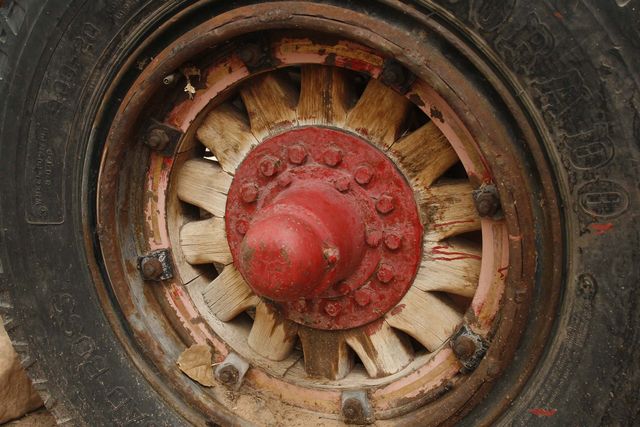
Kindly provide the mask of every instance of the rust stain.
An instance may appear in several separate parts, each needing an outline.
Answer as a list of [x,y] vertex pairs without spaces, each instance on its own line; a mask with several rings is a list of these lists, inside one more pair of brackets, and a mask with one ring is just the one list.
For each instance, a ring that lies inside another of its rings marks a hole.
[[597,234],[595,235],[602,235],[614,228],[613,224],[611,223],[593,223],[588,226]]
[[528,410],[529,413],[538,417],[550,417],[556,414],[558,409],[533,408]]

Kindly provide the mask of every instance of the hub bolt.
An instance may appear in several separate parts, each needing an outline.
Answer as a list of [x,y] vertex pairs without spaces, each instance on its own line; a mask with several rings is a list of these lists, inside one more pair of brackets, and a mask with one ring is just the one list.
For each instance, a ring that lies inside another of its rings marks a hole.
[[347,176],[340,176],[335,182],[335,186],[338,191],[342,192],[346,192],[350,189],[351,185],[351,179]]
[[385,235],[384,240],[385,246],[390,250],[394,251],[400,248],[402,241],[402,237],[394,233],[390,233],[390,234]]
[[354,178],[357,183],[363,186],[369,183],[373,177],[373,171],[371,167],[367,165],[362,165],[357,168],[354,174]]
[[291,183],[292,181],[292,177],[291,175],[287,173],[288,174],[284,174],[278,179],[278,183],[279,187],[284,188],[288,187]]
[[392,268],[390,264],[382,263],[379,267],[377,273],[377,277],[380,282],[385,284],[390,282],[392,281],[394,277],[394,273]]
[[381,241],[382,241],[383,235],[381,231],[377,230],[368,230],[366,236],[366,241],[367,245],[373,248],[378,247]]
[[298,300],[295,303],[294,307],[297,311],[302,313],[307,311],[307,301],[304,299],[302,298]]
[[323,160],[325,164],[331,167],[335,167],[342,161],[343,155],[342,151],[337,147],[332,147],[323,153]]
[[354,294],[354,298],[356,302],[358,305],[363,307],[369,304],[371,299],[371,296],[369,292],[363,289],[358,289]]
[[144,280],[158,280],[163,272],[163,268],[162,264],[160,260],[154,257],[149,256],[142,259],[140,263],[141,270]]
[[271,177],[276,174],[279,164],[279,160],[271,156],[266,156],[260,161],[259,168],[263,176],[267,177]]
[[150,131],[146,140],[145,144],[152,149],[155,150],[161,151],[165,149],[170,141],[170,138],[166,131],[162,129],[156,128]]
[[383,193],[380,197],[376,203],[376,208],[379,213],[383,214],[387,214],[394,210],[395,206],[394,205],[394,200],[393,196],[387,193]]
[[253,183],[247,183],[242,186],[241,191],[241,197],[244,203],[252,203],[256,201],[258,197],[259,193],[259,189],[257,185]]
[[330,316],[334,317],[338,315],[341,311],[342,307],[339,302],[335,301],[330,301],[325,304],[324,309],[326,313]]
[[500,209],[501,206],[496,187],[493,185],[486,185],[475,191],[473,193],[474,202],[478,213],[481,217],[492,217],[496,215]]
[[300,144],[296,144],[289,147],[288,152],[288,158],[291,163],[299,165],[305,162],[307,157],[307,153],[306,148]]
[[246,219],[241,219],[236,222],[236,230],[239,234],[243,235],[246,234],[249,228],[249,223]]

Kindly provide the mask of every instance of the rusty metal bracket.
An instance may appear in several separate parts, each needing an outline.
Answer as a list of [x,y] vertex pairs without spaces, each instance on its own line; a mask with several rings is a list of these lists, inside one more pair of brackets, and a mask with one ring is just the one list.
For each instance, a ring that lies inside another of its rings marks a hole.
[[341,411],[346,423],[351,424],[363,425],[372,424],[375,420],[371,403],[369,401],[366,391],[360,390],[350,390],[348,391],[344,391],[341,396]]
[[169,249],[161,249],[152,251],[145,255],[138,258],[138,268],[145,280],[159,281],[166,280],[173,278],[173,268],[170,260],[171,258]]
[[406,94],[406,93],[414,82],[416,78],[414,74],[412,73],[396,60],[390,59],[385,59],[380,77],[380,79],[383,83],[402,94]]
[[460,329],[453,336],[450,341],[450,345],[463,367],[462,373],[469,373],[476,369],[480,362],[483,358],[488,348],[489,344],[484,338],[474,332],[466,325],[462,325]]
[[227,356],[216,368],[214,374],[219,381],[229,387],[235,390],[239,389],[243,381],[245,375],[250,366],[248,362],[235,353],[231,352]]
[[158,151],[164,156],[168,156],[172,155],[183,134],[181,130],[154,119],[150,119],[151,123],[147,128],[146,132],[143,137],[143,141],[150,149]]

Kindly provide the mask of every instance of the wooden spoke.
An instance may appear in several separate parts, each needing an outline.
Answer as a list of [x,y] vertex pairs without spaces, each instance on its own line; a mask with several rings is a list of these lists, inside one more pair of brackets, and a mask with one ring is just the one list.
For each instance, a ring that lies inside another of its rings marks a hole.
[[203,299],[213,314],[222,321],[227,321],[231,320],[239,314],[248,309],[256,306],[259,302],[259,298],[254,294],[240,274],[233,265],[229,265],[224,268],[221,274],[208,285],[203,291]]
[[351,370],[353,365],[353,357],[351,352],[348,347],[344,335],[337,331],[329,331],[300,327],[299,334],[303,348],[305,368],[308,375],[327,378],[333,380],[344,378]]
[[307,65],[302,67],[301,76],[301,89],[298,107],[298,121],[299,125],[308,124],[321,124],[342,125],[345,121],[348,108],[348,95],[347,86],[343,73],[339,68],[316,65]]
[[204,220],[191,222],[184,225],[180,231],[180,242],[182,250],[186,260],[191,264],[218,263],[226,265],[233,261],[226,237],[224,219],[214,217]]
[[223,217],[225,212],[227,194],[233,177],[221,169],[219,165],[211,161],[203,159],[194,159],[186,162],[182,167],[177,178],[177,192],[178,196],[182,201],[193,204],[205,210],[218,217]]
[[396,373],[408,365],[413,359],[413,350],[409,341],[406,336],[391,328],[387,322],[382,319],[373,324],[351,330],[345,333],[347,343],[361,359],[369,375],[374,378],[380,377]]
[[414,286],[423,291],[442,291],[466,297],[472,297],[475,293],[478,283],[480,271],[482,250],[481,245],[460,239],[451,239],[436,244],[428,242],[424,247],[423,258],[414,282]]
[[398,305],[386,315],[387,322],[393,327],[401,330],[412,336],[429,350],[433,351],[442,345],[454,331],[462,319],[462,314],[441,298],[429,292],[424,292],[412,286]]
[[445,137],[433,122],[428,123],[394,143],[391,147],[391,151],[399,161],[414,183],[425,187],[429,186],[459,160],[457,155]]
[[272,132],[295,123],[297,118],[296,107],[298,96],[296,90],[289,82],[283,74],[270,73],[258,76],[242,87],[241,95],[250,119],[251,129],[256,138],[262,139]]
[[435,185],[429,188],[421,190],[420,199],[421,210],[427,215],[428,220],[426,236],[426,241],[439,241],[448,237],[480,229],[480,219],[475,207],[472,196],[473,189],[468,181],[462,180]]
[[295,344],[297,328],[296,324],[290,321],[279,318],[278,313],[262,301],[257,305],[254,322],[248,338],[248,345],[255,351],[262,356],[275,361],[279,361],[285,359],[291,352]]
[[248,123],[245,117],[230,104],[222,104],[211,112],[207,116],[197,131],[197,138],[215,155],[223,169],[230,174],[234,174],[236,169],[249,151],[254,146],[258,143],[251,131]]
[[346,126],[351,129],[365,136],[381,148],[386,150],[397,140],[403,129],[410,103],[406,98],[381,83],[375,79],[371,79],[368,84],[363,94],[355,106],[348,114]]

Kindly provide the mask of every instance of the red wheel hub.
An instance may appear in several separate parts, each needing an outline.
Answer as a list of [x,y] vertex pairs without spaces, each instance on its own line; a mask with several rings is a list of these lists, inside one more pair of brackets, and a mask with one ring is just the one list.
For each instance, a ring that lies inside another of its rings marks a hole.
[[259,295],[277,303],[287,317],[299,323],[321,329],[346,329],[367,323],[381,316],[396,305],[411,285],[421,257],[422,227],[411,188],[392,162],[380,151],[358,137],[328,128],[308,127],[287,132],[266,140],[251,152],[237,170],[228,196],[226,221],[227,235],[235,264],[250,286]]

